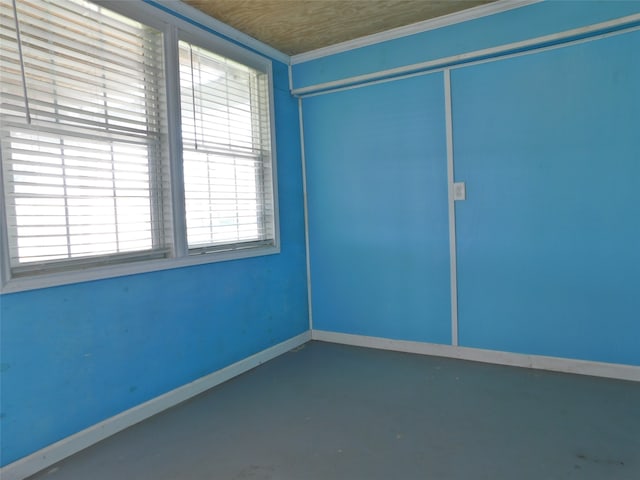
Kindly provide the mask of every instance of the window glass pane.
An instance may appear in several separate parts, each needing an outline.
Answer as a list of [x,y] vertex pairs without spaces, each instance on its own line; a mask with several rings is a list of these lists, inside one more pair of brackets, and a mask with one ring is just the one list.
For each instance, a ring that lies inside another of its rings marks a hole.
[[[89,2],[81,0],[18,0],[15,12],[11,0],[0,0],[0,12],[2,16],[1,65],[3,76],[0,112],[3,173],[11,266],[18,272],[23,265],[44,262],[56,269],[62,261],[123,253],[166,250],[165,190],[167,166],[163,154],[164,130],[162,37],[161,33]],[[21,42],[19,46],[15,22],[16,12]]]
[[185,42],[180,42],[180,74],[186,218],[188,244],[191,249],[210,246],[234,246],[248,242],[264,241],[273,243],[274,234],[273,219],[273,194],[271,184],[271,162],[267,76],[263,73]]

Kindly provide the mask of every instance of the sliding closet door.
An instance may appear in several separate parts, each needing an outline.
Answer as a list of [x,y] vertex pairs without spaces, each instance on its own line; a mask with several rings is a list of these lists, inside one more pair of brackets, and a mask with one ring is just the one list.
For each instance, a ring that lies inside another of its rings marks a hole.
[[640,32],[635,31],[523,56],[457,69],[452,72],[455,180],[467,182],[467,201],[456,203],[457,225],[460,345],[500,350],[640,365],[640,49]]
[[451,339],[447,199],[446,151],[444,124],[443,75],[438,73],[306,98],[303,102],[307,169],[314,329],[345,333],[430,342],[449,343]]

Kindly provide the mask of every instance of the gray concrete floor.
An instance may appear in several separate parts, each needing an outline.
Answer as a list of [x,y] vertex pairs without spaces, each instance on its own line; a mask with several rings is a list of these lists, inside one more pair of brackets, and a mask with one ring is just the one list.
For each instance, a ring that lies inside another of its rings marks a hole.
[[486,480],[597,480],[640,480],[640,383],[577,376],[454,360],[312,342],[108,439],[30,478],[53,480],[169,480],[260,479],[303,480],[364,479]]

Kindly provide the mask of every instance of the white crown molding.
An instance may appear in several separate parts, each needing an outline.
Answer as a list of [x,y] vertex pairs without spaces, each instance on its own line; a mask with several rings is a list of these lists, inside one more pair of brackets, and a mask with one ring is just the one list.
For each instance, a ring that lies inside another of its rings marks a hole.
[[165,11],[179,17],[185,17],[198,25],[212,30],[230,39],[234,40],[251,49],[261,54],[286,64],[290,63],[290,56],[246,34],[218,20],[187,4],[180,0],[143,0],[144,2],[156,7],[160,6]]
[[385,338],[318,330],[312,330],[311,336],[312,340],[362,347],[450,358],[502,365],[573,374],[585,375],[631,381],[640,382],[640,366],[581,360],[566,358],[516,353],[414,341],[394,340]]
[[321,48],[300,54],[291,57],[291,65],[298,64],[351,50],[432,30],[472,20],[541,2],[542,0],[499,0],[491,3],[482,5],[458,12],[400,27]]
[[224,368],[200,378],[107,419],[31,454],[4,467],[0,468],[0,479],[5,480],[22,480],[51,466],[56,463],[117,433],[150,417],[170,408],[270,360],[300,346],[309,341],[312,334],[307,331],[248,357]]

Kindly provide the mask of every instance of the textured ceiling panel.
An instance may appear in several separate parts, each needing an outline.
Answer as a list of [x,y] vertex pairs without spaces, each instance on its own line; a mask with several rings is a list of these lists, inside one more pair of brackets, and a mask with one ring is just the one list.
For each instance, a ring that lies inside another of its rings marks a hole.
[[188,4],[229,25],[289,55],[299,54],[345,41],[403,26],[489,3],[494,0],[185,0]]

